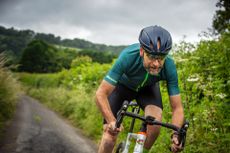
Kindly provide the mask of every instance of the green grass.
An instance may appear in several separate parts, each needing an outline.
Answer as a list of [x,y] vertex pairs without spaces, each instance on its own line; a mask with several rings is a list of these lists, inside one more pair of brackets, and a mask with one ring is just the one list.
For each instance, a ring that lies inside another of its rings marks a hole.
[[15,109],[15,105],[18,97],[18,94],[20,90],[20,86],[18,82],[16,80],[13,75],[8,69],[4,67],[4,62],[5,64],[6,60],[3,54],[0,54],[0,129],[1,131],[3,127],[5,122],[11,118],[13,114]]
[[19,81],[20,81],[24,84],[22,85],[29,86],[34,88],[47,87],[56,87],[60,86],[62,78],[61,79],[61,75],[60,73],[46,74],[38,74],[22,73],[17,73],[18,78],[19,76]]

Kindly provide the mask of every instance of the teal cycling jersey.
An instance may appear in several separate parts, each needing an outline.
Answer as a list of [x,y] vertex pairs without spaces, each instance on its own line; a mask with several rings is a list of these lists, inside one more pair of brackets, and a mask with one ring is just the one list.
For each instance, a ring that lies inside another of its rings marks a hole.
[[115,86],[118,82],[133,90],[138,91],[143,87],[154,84],[155,83],[164,79],[167,83],[168,92],[170,96],[179,94],[178,79],[176,68],[174,61],[170,55],[167,55],[162,69],[161,70],[158,75],[152,75],[147,72],[143,65],[143,59],[140,55],[140,44],[138,43],[129,46],[123,50],[115,63],[111,69],[104,78],[106,81]]

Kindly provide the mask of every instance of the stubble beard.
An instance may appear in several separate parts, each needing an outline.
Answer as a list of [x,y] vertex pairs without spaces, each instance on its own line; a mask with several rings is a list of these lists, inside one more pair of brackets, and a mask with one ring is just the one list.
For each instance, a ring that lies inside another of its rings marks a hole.
[[160,72],[162,68],[162,66],[158,67],[158,68],[153,66],[153,67],[146,65],[148,64],[143,63],[143,65],[145,69],[149,74],[154,75],[158,75]]

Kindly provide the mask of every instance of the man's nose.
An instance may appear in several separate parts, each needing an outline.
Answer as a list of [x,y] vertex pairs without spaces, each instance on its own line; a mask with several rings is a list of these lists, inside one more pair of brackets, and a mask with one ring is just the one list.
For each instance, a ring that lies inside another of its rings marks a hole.
[[155,59],[151,61],[151,67],[159,67],[160,65],[160,64],[159,60]]

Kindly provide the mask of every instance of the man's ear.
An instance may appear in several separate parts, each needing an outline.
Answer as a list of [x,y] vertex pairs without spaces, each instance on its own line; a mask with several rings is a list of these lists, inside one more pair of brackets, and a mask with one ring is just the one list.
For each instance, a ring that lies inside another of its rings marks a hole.
[[142,58],[144,54],[144,50],[141,46],[140,48],[140,55]]

